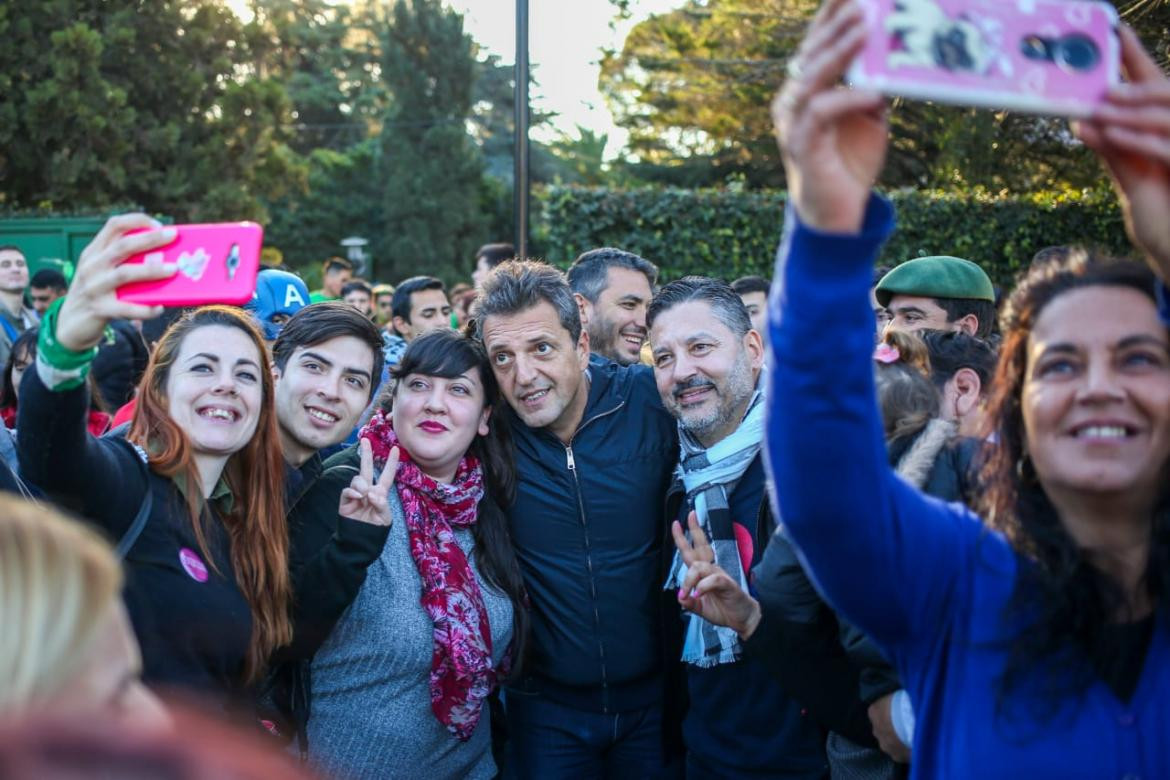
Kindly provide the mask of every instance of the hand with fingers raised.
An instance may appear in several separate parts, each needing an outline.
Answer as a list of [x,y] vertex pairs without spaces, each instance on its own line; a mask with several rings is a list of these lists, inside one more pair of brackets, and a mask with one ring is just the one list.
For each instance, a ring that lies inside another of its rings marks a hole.
[[375,482],[372,449],[369,441],[364,438],[359,442],[360,462],[359,472],[341,493],[338,512],[340,516],[373,525],[388,526],[392,525],[392,515],[389,504],[389,492],[393,485],[400,458],[399,447],[392,447],[381,473]]
[[692,510],[688,517],[689,541],[680,523],[676,520],[672,525],[672,535],[683,562],[687,568],[687,574],[678,593],[679,604],[685,609],[717,625],[730,627],[746,640],[754,633],[762,615],[759,603],[749,594],[742,590],[737,582],[714,562],[714,553],[695,514]]
[[1086,145],[1095,151],[1109,173],[1119,194],[1127,228],[1132,240],[1146,255],[1163,281],[1170,281],[1170,136],[1170,80],[1142,45],[1133,30],[1123,24],[1120,31],[1123,70],[1128,82],[1113,89],[1105,101],[1088,120],[1074,123],[1074,131]]
[[854,234],[861,230],[869,194],[883,166],[889,141],[884,98],[878,94],[848,89],[840,83],[852,59],[862,50],[867,32],[864,13],[854,0],[826,0],[816,15],[788,68],[789,76],[772,104],[773,120],[786,173],[789,196],[803,224],[822,232]]
[[[144,214],[125,214],[111,218],[82,252],[68,293],[56,317],[54,336],[60,345],[75,352],[82,352],[95,346],[100,340],[108,323],[116,319],[151,319],[162,314],[162,306],[148,306],[121,301],[116,294],[118,288],[131,282],[163,279],[172,276],[178,268],[174,263],[149,263],[125,265],[124,261],[132,255],[165,246],[174,240],[176,232]],[[146,230],[131,234],[135,230]]]

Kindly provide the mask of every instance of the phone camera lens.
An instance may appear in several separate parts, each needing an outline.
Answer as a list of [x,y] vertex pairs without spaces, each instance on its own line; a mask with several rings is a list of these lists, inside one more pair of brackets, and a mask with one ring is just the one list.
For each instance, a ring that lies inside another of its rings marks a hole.
[[1055,63],[1064,68],[1074,71],[1087,71],[1096,66],[1100,59],[1100,53],[1097,44],[1091,39],[1083,35],[1076,34],[1063,37],[1056,42],[1053,53],[1053,59]]

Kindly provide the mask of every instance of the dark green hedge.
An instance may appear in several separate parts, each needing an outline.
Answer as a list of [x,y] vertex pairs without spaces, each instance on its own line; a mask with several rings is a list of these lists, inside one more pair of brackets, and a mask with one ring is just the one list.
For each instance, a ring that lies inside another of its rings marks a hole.
[[[784,192],[768,191],[649,189],[618,190],[557,186],[540,190],[535,196],[534,244],[555,264],[565,266],[584,250],[600,246],[616,246],[642,255],[659,265],[665,281],[689,274],[717,275],[729,279],[752,273],[770,276],[783,218]],[[1076,243],[1124,254],[1130,251],[1113,193],[1106,190],[1045,192],[1009,196],[980,192],[899,191],[891,194],[899,214],[899,228],[885,249],[880,262],[890,265],[925,254],[953,254],[979,262],[997,283],[1009,283],[1037,250],[1050,245]]]

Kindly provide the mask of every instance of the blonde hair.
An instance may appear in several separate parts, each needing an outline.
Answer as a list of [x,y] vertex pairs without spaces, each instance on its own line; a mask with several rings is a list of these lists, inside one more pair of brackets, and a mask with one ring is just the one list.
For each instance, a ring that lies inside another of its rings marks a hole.
[[15,497],[0,494],[0,715],[16,714],[35,707],[56,694],[84,664],[107,616],[120,596],[122,572],[110,546],[89,529],[53,510]]

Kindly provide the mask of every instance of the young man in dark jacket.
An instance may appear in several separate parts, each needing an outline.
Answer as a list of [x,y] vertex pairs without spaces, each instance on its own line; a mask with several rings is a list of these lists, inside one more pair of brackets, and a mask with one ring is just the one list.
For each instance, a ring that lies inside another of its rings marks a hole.
[[678,453],[674,421],[660,404],[649,368],[589,361],[589,338],[582,328],[577,304],[562,273],[546,264],[510,261],[497,267],[482,283],[474,314],[501,390],[510,407],[518,472],[517,498],[509,513],[514,543],[532,603],[532,635],[526,677],[505,692],[512,747],[509,769],[519,777],[653,777],[661,774],[668,761],[663,739],[663,657],[660,558],[665,529],[662,503]]
[[[751,568],[759,560],[768,539],[768,530],[757,527],[766,493],[761,450],[764,438],[764,389],[760,378],[765,353],[761,335],[752,327],[746,307],[730,285],[710,278],[689,277],[664,286],[650,304],[648,319],[657,387],[664,404],[678,421],[681,448],[680,469],[669,500],[678,536],[691,524],[705,529],[711,560],[747,592]],[[687,750],[688,778],[822,777],[827,770],[823,733],[759,660],[744,657],[744,638],[734,629],[716,625],[696,614],[687,615],[682,655],[690,702],[682,728]],[[688,571],[685,560],[676,554],[666,584],[677,595]]]
[[286,497],[289,511],[321,470],[320,450],[337,445],[347,437],[376,392],[381,377],[383,360],[381,335],[376,326],[353,307],[342,302],[323,302],[300,309],[284,324],[272,346],[273,369],[276,375],[275,402],[279,435],[286,466]]
[[[324,471],[320,451],[338,444],[348,436],[377,390],[383,364],[382,341],[378,328],[355,308],[341,301],[326,301],[299,309],[281,327],[271,350],[275,375],[274,396],[279,434],[285,463],[285,501],[289,517],[290,559],[294,590],[294,643],[277,652],[265,692],[265,717],[284,721],[273,726],[280,731],[300,731],[302,752],[307,747],[302,730],[309,716],[307,662],[332,629],[331,621],[307,620],[304,615],[339,615],[358,587],[339,574],[354,570],[353,561],[368,561],[368,551],[384,542],[384,529],[337,516],[335,503],[328,506],[303,506],[302,499]],[[338,542],[319,553],[324,545],[318,537],[321,527]],[[329,519],[318,523],[323,514]]]

